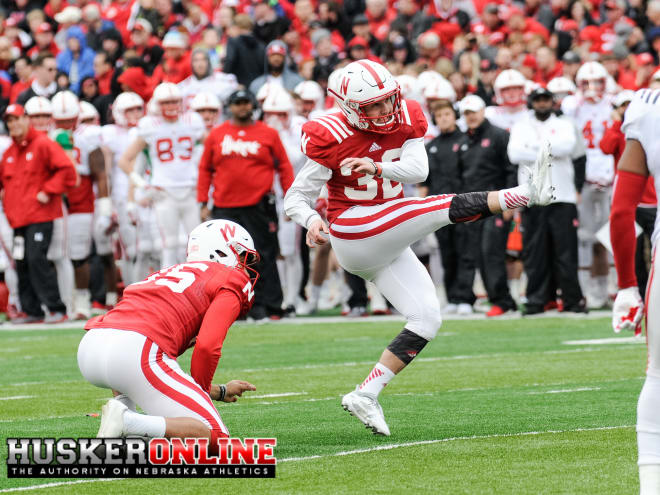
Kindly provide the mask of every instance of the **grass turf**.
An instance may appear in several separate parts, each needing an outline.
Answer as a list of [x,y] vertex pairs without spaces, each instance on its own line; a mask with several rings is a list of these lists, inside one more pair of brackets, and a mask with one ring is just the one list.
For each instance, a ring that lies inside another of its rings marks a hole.
[[[611,338],[608,319],[546,319],[495,321],[446,321],[438,338],[427,346],[414,363],[390,384],[380,397],[392,434],[391,438],[375,437],[339,407],[340,397],[361,380],[402,325],[398,322],[244,326],[231,329],[215,380],[246,379],[257,385],[257,395],[291,394],[295,395],[241,399],[239,403],[219,405],[219,411],[234,437],[278,437],[276,480],[218,480],[224,490],[234,489],[241,493],[396,493],[413,488],[424,493],[604,494],[636,492],[635,404],[642,384],[646,353],[644,344],[566,345],[565,340]],[[94,436],[100,420],[86,414],[97,413],[110,392],[86,384],[77,370],[76,352],[81,330],[0,331],[0,459],[0,491],[66,480],[6,479],[7,436]],[[38,493],[208,493],[214,480],[121,480],[62,485],[41,489]],[[189,368],[190,352],[179,358],[184,370]]]

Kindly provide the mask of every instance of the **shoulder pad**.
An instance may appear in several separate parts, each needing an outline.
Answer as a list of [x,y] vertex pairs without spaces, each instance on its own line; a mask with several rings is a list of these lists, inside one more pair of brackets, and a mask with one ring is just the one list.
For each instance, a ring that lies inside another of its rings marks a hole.
[[321,116],[305,123],[302,127],[301,148],[304,154],[309,158],[329,168],[336,168],[338,164],[333,159],[336,155],[336,146],[355,133],[337,114],[328,114],[330,115]]
[[428,123],[420,104],[414,100],[402,100],[401,104],[403,116],[403,124],[411,126],[413,130],[413,133],[411,137],[424,137],[428,129]]

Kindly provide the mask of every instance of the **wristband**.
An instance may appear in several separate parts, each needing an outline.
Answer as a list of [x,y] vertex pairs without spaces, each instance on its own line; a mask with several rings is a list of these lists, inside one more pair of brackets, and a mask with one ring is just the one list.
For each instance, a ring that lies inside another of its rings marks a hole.
[[220,391],[220,396],[219,401],[224,401],[224,400],[226,393],[226,387],[223,383],[223,385],[219,385]]
[[376,167],[376,172],[375,176],[377,177],[381,177],[382,173],[382,167],[379,162],[374,162],[374,164]]

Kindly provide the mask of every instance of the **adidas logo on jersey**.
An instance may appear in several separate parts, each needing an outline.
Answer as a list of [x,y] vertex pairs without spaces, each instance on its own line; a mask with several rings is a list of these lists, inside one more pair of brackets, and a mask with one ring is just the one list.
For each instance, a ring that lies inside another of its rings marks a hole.
[[374,141],[369,149],[369,153],[373,152],[383,149],[375,142]]
[[260,145],[260,143],[256,141],[244,141],[240,139],[235,140],[229,135],[226,134],[222,142],[222,155],[228,155],[235,153],[245,157],[249,154],[253,155],[257,155]]

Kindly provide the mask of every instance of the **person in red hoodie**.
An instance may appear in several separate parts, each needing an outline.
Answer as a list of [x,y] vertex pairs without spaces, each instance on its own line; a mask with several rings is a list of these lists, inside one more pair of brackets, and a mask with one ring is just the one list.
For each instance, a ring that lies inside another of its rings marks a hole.
[[[236,90],[228,99],[230,113],[232,118],[213,129],[205,141],[203,153],[199,165],[197,200],[202,206],[201,216],[206,219],[210,213],[214,219],[222,218],[239,223],[248,231],[254,240],[257,251],[261,254],[261,261],[255,267],[261,275],[261,282],[256,289],[254,306],[249,315],[256,320],[281,316],[283,295],[276,264],[278,254],[277,221],[278,216],[275,207],[275,199],[272,189],[275,172],[277,174],[284,194],[293,182],[294,173],[286,152],[276,130],[259,121],[254,122],[252,115],[255,105],[255,97],[248,90]],[[214,187],[212,213],[207,207],[211,182]]]
[[54,36],[51,24],[47,22],[44,22],[39,25],[34,34],[35,45],[27,51],[27,56],[34,60],[41,52],[49,52],[56,56],[60,50],[54,40]]
[[[640,294],[645,295],[649,275],[647,267],[648,261],[645,256],[645,239],[651,240],[655,222],[657,206],[657,197],[653,177],[649,176],[640,202],[637,206],[635,220],[642,228],[643,234],[637,237],[637,244],[635,258],[635,270]],[[634,96],[634,92],[630,90],[625,90],[618,93],[613,100],[612,125],[607,128],[600,142],[600,148],[605,153],[614,156],[615,163],[618,172],[618,164],[626,144],[625,134],[621,130],[625,112]]]
[[[3,192],[3,207],[10,225],[14,230],[13,252],[19,284],[19,296],[22,308],[27,316],[22,319],[24,323],[46,322],[54,323],[66,320],[66,308],[60,297],[55,269],[47,256],[53,233],[53,221],[63,215],[61,194],[76,184],[77,175],[73,164],[62,148],[45,134],[30,127],[29,119],[21,105],[13,104],[7,107],[4,117],[12,142],[0,160],[0,186]],[[44,317],[42,305],[50,312]]]
[[162,45],[165,52],[162,62],[154,71],[153,76],[154,81],[161,82],[171,82],[177,84],[187,78],[192,74],[191,65],[191,53],[182,34],[176,31],[170,31],[165,35]]

